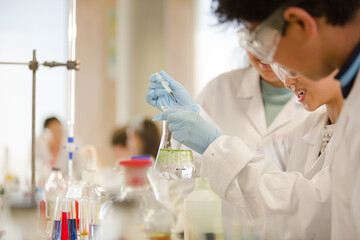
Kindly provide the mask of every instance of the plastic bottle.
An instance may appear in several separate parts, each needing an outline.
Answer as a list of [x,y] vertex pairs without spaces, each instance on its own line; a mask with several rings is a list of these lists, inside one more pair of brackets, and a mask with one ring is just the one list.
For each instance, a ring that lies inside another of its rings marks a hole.
[[196,178],[195,188],[193,192],[184,200],[184,228],[185,240],[223,240],[223,225],[222,221],[221,200],[218,195],[213,192],[210,187],[210,180],[207,178]]

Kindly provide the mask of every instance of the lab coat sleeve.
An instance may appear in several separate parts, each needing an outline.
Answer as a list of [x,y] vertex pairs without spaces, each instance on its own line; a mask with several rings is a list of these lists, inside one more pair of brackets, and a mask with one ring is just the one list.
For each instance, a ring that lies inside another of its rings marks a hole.
[[268,137],[257,146],[257,153],[260,153],[265,155],[269,157],[273,161],[274,161],[279,168],[284,171],[286,170],[287,162],[288,159],[290,155],[290,150],[293,143],[292,138],[293,140],[293,130],[292,132],[285,134],[279,135],[276,133],[272,134],[272,136]]
[[265,234],[276,229],[277,234],[280,234],[280,239],[329,239],[330,213],[330,183],[329,172],[327,167],[323,169],[311,180],[304,178],[302,174],[297,172],[282,172],[271,159],[264,155],[256,154],[250,150],[240,138],[236,137],[223,136],[215,140],[204,153],[200,175],[206,177],[210,178],[213,190],[221,196],[236,205],[246,209],[259,224],[264,226]]

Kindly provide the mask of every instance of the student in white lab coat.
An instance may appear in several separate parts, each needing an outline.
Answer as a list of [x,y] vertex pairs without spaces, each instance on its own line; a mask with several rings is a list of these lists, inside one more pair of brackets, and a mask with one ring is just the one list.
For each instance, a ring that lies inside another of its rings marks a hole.
[[[328,111],[315,112],[307,117],[305,121],[295,129],[283,136],[279,136],[275,133],[272,137],[265,140],[262,144],[262,151],[270,156],[255,154],[240,137],[222,136],[218,137],[204,153],[201,171],[201,175],[210,178],[214,191],[231,202],[249,211],[251,215],[263,225],[265,231],[275,231],[279,236],[272,235],[267,237],[280,237],[284,239],[329,239],[330,215],[326,209],[330,207],[330,198],[329,159],[331,148],[327,146],[334,131],[334,125],[340,112],[343,102],[339,82],[333,79],[334,74],[316,83],[300,77],[296,79],[288,80],[299,100],[309,111],[313,111],[325,104]],[[195,145],[199,138],[191,134],[187,129],[207,128],[208,123],[204,120],[198,125],[196,119],[198,113],[187,111],[167,111],[163,115],[168,115],[169,130],[173,131],[173,137],[177,140],[189,143],[196,151],[203,153],[200,147]],[[277,159],[287,172],[281,171],[273,161]]]
[[[68,164],[65,146],[66,146],[66,137],[60,120],[55,117],[48,117],[44,122],[44,127],[43,131],[37,139],[36,142],[36,149],[35,153],[36,159],[37,186],[44,186],[45,182],[49,176],[52,168],[58,168],[63,172],[63,176],[67,176]],[[75,153],[74,172],[77,179],[80,175],[80,170],[84,168],[85,164],[80,158],[79,151],[76,151]],[[76,137],[76,147],[80,149],[84,145],[79,137]]]
[[[213,122],[222,132],[223,134],[241,137],[248,145],[251,149],[255,150],[257,145],[275,133],[280,134],[286,132],[295,127],[304,120],[308,113],[297,100],[296,96],[288,89],[284,88],[284,84],[279,80],[272,70],[269,64],[256,58],[254,55],[248,52],[248,56],[252,65],[246,68],[236,70],[222,74],[214,79],[205,87],[197,98],[197,102],[201,108],[200,115],[206,119]],[[172,208],[178,214],[178,221],[174,230],[177,232],[183,232],[183,201],[194,189],[194,180],[184,180],[180,181],[168,181],[169,189],[169,199],[172,204]],[[231,236],[232,223],[243,217],[242,212],[239,208],[224,200],[223,203],[223,217],[225,228],[225,234],[230,240]],[[201,158],[200,154],[195,154],[195,159],[199,163]],[[147,99],[151,102],[151,95],[154,93],[150,91]]]
[[[360,163],[359,159],[360,151],[360,116],[358,112],[360,108],[360,18],[360,0],[354,0],[339,1],[335,0],[322,0],[298,1],[282,0],[268,1],[266,5],[260,0],[215,0],[214,7],[216,12],[222,22],[231,21],[244,22],[248,31],[242,31],[240,41],[244,47],[261,58],[275,61],[293,70],[302,74],[310,79],[317,80],[327,75],[335,68],[339,68],[339,73],[335,78],[341,82],[343,95],[346,100],[337,124],[337,128],[333,141],[333,152],[331,160],[332,202],[331,212],[332,216],[331,239],[360,239]],[[255,48],[253,43],[258,44]],[[270,39],[275,41],[270,43]]]
[[59,168],[63,167],[63,170],[65,170],[66,166],[65,156],[61,148],[65,145],[63,131],[61,122],[55,117],[48,117],[44,122],[44,128],[42,134],[37,138],[36,145],[36,156],[37,162],[36,166],[37,170],[37,175],[38,186],[44,186],[45,182],[49,175],[53,167]]

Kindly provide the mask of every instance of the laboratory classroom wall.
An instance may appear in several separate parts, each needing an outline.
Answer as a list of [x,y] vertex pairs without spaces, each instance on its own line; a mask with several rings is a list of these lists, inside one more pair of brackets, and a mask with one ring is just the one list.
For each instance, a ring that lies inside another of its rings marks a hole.
[[[192,93],[194,84],[193,55],[194,43],[193,39],[194,23],[194,9],[195,5],[193,0],[89,0],[77,0],[77,57],[81,62],[81,70],[77,73],[76,92],[76,131],[84,142],[94,144],[98,149],[105,163],[112,164],[110,149],[110,136],[115,127],[125,124],[138,115],[151,118],[159,112],[145,102],[148,81],[151,74],[162,69],[167,70],[174,78],[180,82]],[[115,63],[109,63],[108,49],[109,37],[109,18],[110,14],[115,14],[116,23],[115,28],[116,35],[115,40]],[[115,76],[108,76],[108,64],[113,64]]]
[[[112,132],[116,127],[127,123],[136,116],[140,115],[151,118],[160,111],[145,103],[148,80],[151,74],[162,69],[167,71],[171,76],[182,84],[194,96],[196,88],[195,75],[195,56],[196,18],[198,2],[204,0],[77,0],[77,24],[76,57],[81,61],[81,69],[76,74],[75,131],[84,143],[95,145],[104,164],[113,165],[110,148],[110,137]],[[66,126],[66,97],[63,106],[61,119]],[[41,130],[38,123],[38,135]],[[44,120],[37,118],[39,123]]]

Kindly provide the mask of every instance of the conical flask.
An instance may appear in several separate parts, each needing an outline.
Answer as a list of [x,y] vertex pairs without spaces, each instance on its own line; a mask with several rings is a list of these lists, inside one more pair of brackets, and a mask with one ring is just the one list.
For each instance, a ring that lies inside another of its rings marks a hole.
[[[173,149],[171,142],[171,133],[168,128],[168,122],[163,120],[163,131],[158,153],[154,167],[154,173],[158,176],[167,179],[183,179],[194,178],[196,173],[192,150],[187,150]],[[190,107],[180,106],[163,106],[163,111],[167,110],[176,109],[188,110]]]

